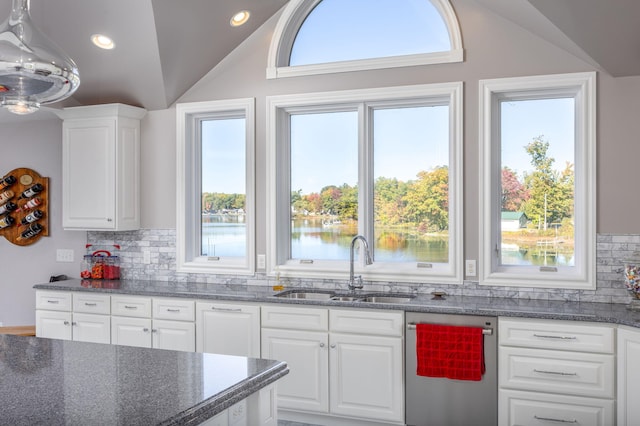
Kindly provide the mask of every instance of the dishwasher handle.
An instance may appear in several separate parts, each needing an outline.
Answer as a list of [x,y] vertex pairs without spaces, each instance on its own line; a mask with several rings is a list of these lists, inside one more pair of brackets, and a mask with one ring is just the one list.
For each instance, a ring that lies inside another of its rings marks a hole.
[[[493,333],[493,328],[483,328],[482,330],[482,334],[485,335],[492,335]],[[417,324],[415,323],[407,323],[407,329],[410,330],[415,330]]]

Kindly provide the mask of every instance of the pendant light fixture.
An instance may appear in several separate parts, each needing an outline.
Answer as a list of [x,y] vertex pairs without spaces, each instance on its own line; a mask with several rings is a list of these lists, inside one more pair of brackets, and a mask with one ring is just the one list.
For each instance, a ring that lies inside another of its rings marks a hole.
[[13,0],[11,14],[7,20],[0,25],[0,105],[17,114],[28,114],[37,111],[41,105],[60,101],[72,95],[80,84],[80,80],[77,67],[73,60],[60,49],[33,25],[30,15],[30,0]]

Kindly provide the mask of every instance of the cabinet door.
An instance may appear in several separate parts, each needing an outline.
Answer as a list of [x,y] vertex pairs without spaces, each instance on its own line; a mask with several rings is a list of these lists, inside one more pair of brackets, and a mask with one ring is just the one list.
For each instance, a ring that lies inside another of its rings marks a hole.
[[138,318],[111,316],[111,343],[114,344],[149,348],[152,346],[151,327],[151,320],[147,318]]
[[154,348],[192,352],[195,352],[195,324],[192,322],[186,322],[162,320],[153,320],[152,329],[152,344]]
[[79,313],[73,313],[72,330],[73,340],[78,341],[110,344],[110,315],[99,315]]
[[273,329],[264,328],[262,332],[262,358],[284,360],[288,365],[290,372],[277,383],[278,408],[284,408],[324,413],[328,413],[328,351],[327,345],[328,336],[326,332]]
[[622,327],[618,329],[618,358],[617,381],[618,385],[617,404],[617,425],[626,426],[640,425],[640,406],[636,400],[638,395],[640,395],[640,362],[640,332]]
[[36,310],[36,336],[38,337],[58,339],[68,340],[72,340],[71,312]]
[[330,376],[330,413],[379,420],[404,422],[403,357],[402,338],[331,333],[329,354]]
[[201,302],[196,303],[196,351],[201,352],[242,356],[260,358],[260,307],[256,306]]
[[98,119],[65,120],[63,124],[63,228],[68,229],[102,229],[111,230],[115,229],[115,157],[116,153],[115,144],[115,133],[116,123],[115,119]]

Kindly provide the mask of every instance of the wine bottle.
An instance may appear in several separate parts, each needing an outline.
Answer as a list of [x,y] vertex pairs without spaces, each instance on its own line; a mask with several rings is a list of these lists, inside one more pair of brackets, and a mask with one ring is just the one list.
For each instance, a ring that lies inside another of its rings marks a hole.
[[16,194],[11,190],[7,190],[1,193],[0,194],[0,203],[4,203],[13,197]]
[[17,240],[21,240],[31,238],[43,231],[44,228],[41,224],[37,223],[33,223],[24,231],[17,237]]
[[15,221],[16,220],[12,217],[8,215],[0,219],[0,229],[6,228],[12,225]]
[[14,184],[17,180],[14,176],[10,175],[9,175],[0,180],[0,189],[3,189],[8,187]]
[[18,205],[14,203],[10,201],[0,206],[0,215],[7,213],[9,213],[17,209]]
[[31,209],[38,206],[42,203],[42,199],[39,197],[35,197],[30,200],[18,210],[18,212]]
[[21,193],[18,199],[21,199],[30,198],[44,190],[44,186],[40,183],[36,183],[36,184],[27,189]]
[[21,219],[21,225],[27,225],[27,224],[35,222],[43,217],[43,212],[40,210],[35,210],[29,214]]

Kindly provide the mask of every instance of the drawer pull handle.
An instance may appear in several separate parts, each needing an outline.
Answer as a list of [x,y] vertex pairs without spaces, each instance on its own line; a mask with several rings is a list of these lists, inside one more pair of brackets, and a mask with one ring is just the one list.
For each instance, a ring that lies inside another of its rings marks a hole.
[[575,419],[571,420],[558,419],[552,418],[542,417],[535,415],[534,414],[534,418],[537,420],[548,421],[560,423],[577,423],[579,422]]
[[167,312],[175,312],[179,313],[180,311],[180,309],[173,309],[167,308]]
[[57,300],[47,300],[47,303],[53,304],[57,304],[60,302]]
[[145,327],[144,329],[143,327],[143,332],[148,332],[149,330],[149,329]]
[[125,305],[124,308],[127,309],[135,309],[133,310],[137,309],[137,306],[131,306]]
[[537,373],[548,374],[558,375],[565,376],[576,376],[579,374],[575,373],[569,373],[554,371],[543,370],[533,369],[533,371]]
[[543,338],[553,339],[568,340],[575,340],[578,338],[574,336],[561,336],[545,335],[533,334],[534,337]]
[[69,321],[64,321],[63,324],[65,325],[69,325]]
[[97,306],[97,303],[91,303],[85,302],[85,306]]
[[212,310],[224,311],[229,312],[242,312],[242,309],[240,308],[224,308],[212,307]]

